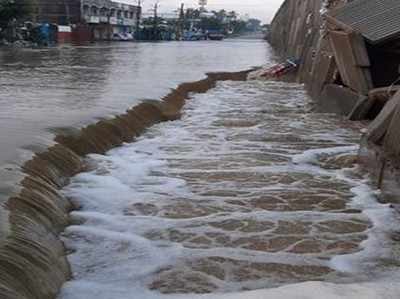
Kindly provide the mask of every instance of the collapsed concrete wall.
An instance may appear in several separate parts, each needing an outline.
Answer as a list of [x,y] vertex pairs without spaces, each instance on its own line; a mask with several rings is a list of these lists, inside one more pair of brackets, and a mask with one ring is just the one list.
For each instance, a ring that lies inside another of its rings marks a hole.
[[361,161],[369,167],[383,193],[382,200],[396,205],[400,203],[400,141],[398,131],[400,127],[400,87],[393,84],[399,81],[400,49],[399,42],[400,28],[396,29],[390,21],[400,9],[400,3],[392,0],[286,0],[283,4],[272,22],[269,40],[271,44],[282,58],[293,58],[302,60],[296,75],[296,81],[304,83],[309,93],[316,103],[317,110],[324,112],[332,112],[348,116],[352,120],[372,120],[367,133],[363,138],[360,154]]
[[[330,44],[328,36],[328,24],[324,14],[328,11],[340,7],[346,3],[346,0],[286,0],[281,7],[271,24],[271,32],[269,41],[276,51],[283,57],[294,57],[302,61],[297,74],[297,81],[306,84],[308,91],[313,98],[317,100],[321,99],[321,94],[324,94],[323,99],[327,96],[331,98],[336,98],[336,91],[340,91],[340,97],[346,96],[345,107],[350,100],[355,105],[353,93],[346,94],[347,89],[339,90],[330,88],[324,90],[325,86],[334,83],[337,79],[337,67],[333,51]],[[343,102],[334,103],[330,101],[328,109],[336,112],[349,110],[340,106]],[[325,103],[323,100],[319,108],[325,110]]]
[[250,71],[231,73],[211,73],[203,80],[182,84],[161,100],[145,101],[124,113],[111,119],[103,120],[78,130],[60,129],[55,139],[55,143],[49,148],[37,153],[21,167],[20,177],[11,185],[16,187],[0,193],[0,216],[0,299],[55,299],[62,285],[71,277],[71,271],[66,256],[66,251],[59,235],[69,223],[69,212],[77,207],[59,191],[68,183],[70,177],[84,170],[86,166],[82,158],[89,153],[103,154],[107,151],[126,142],[131,142],[148,128],[158,122],[180,119],[180,111],[191,93],[204,93],[216,86],[218,81],[244,81]]
[[387,103],[379,114],[369,126],[367,132],[363,137],[361,143],[360,158],[362,163],[368,167],[376,180],[377,185],[382,192],[380,199],[384,202],[392,204],[393,207],[400,211],[400,141],[399,137],[400,119],[400,91],[398,91]]
[[[397,19],[396,15],[400,12],[400,3],[392,0],[383,0],[378,2],[374,0],[286,0],[276,15],[271,25],[270,42],[282,57],[295,59],[301,62],[296,79],[300,82],[305,83],[310,94],[319,103],[318,107],[321,111],[341,113],[348,116],[352,119],[373,119],[382,108],[382,104],[375,99],[376,89],[391,86],[399,77],[400,54],[399,40],[400,28],[393,25]],[[336,85],[341,88],[336,88],[331,85]],[[356,111],[350,107],[357,107]],[[389,96],[382,100],[387,101]],[[355,114],[349,115],[353,110]],[[326,98],[330,99],[328,104]]]
[[312,65],[313,54],[319,40],[320,36],[321,14],[320,16],[321,4],[321,0],[310,0],[306,1],[298,0],[286,0],[283,4],[271,24],[271,30],[269,38],[270,43],[282,57],[294,57],[302,59],[302,65],[299,72],[299,80],[303,81],[307,81],[309,72],[309,66]]

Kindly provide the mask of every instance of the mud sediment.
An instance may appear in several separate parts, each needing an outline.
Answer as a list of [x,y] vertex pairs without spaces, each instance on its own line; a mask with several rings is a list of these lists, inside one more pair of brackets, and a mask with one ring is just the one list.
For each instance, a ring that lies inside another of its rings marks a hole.
[[117,116],[109,120],[103,120],[79,130],[64,129],[60,131],[55,138],[56,144],[50,147],[46,151],[35,154],[33,158],[24,164],[22,168],[22,178],[14,192],[8,199],[1,211],[2,221],[2,233],[0,244],[0,298],[11,299],[48,299],[55,298],[62,284],[71,277],[70,267],[66,259],[65,249],[59,235],[69,223],[69,213],[73,208],[69,200],[62,195],[60,189],[68,183],[70,177],[82,171],[84,167],[82,157],[90,153],[104,153],[112,148],[133,140],[154,124],[165,121],[174,120],[180,118],[180,110],[191,93],[203,93],[214,87],[218,81],[231,80],[245,80],[249,71],[232,73],[214,73],[208,74],[206,79],[181,85],[160,101],[146,101],[132,108],[122,115]]

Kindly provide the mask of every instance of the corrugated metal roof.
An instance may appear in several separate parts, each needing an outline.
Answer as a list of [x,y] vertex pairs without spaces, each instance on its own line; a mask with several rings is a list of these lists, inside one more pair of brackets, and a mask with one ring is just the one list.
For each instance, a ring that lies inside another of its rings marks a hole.
[[400,0],[354,0],[341,8],[333,12],[331,16],[362,34],[366,39],[375,44],[400,36]]

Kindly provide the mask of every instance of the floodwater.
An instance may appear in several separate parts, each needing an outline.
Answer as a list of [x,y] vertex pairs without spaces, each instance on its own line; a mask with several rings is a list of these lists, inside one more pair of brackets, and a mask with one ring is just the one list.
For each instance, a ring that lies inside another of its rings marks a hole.
[[347,123],[333,115],[312,113],[309,100],[301,85],[284,83],[251,81],[247,82],[222,82],[206,94],[195,95],[186,103],[182,120],[158,124],[150,129],[134,143],[124,145],[103,155],[92,155],[87,158],[89,171],[76,176],[64,191],[78,209],[72,213],[72,222],[63,235],[73,272],[73,279],[64,286],[59,299],[171,299],[364,298],[398,298],[400,294],[398,267],[398,247],[391,237],[399,225],[398,216],[387,206],[377,202],[378,193],[356,163],[361,125]]
[[50,143],[57,128],[64,127],[78,127],[91,123],[97,118],[108,117],[125,111],[144,99],[159,99],[181,83],[205,78],[205,72],[242,70],[265,63],[268,57],[269,49],[265,42],[258,41],[228,40],[223,42],[207,42],[185,43],[180,42],[158,43],[102,43],[83,46],[63,46],[46,49],[0,49],[0,170],[11,167],[15,162],[29,158],[32,150],[37,150]]

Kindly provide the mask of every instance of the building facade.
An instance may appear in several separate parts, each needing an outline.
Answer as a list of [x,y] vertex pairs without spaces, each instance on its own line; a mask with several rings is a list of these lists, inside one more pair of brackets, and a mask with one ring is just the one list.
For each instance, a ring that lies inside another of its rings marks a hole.
[[141,7],[108,0],[81,0],[81,17],[83,22],[89,26],[95,40],[110,40],[115,34],[128,33],[134,33],[138,27],[141,14]]
[[63,25],[76,24],[80,23],[81,19],[81,0],[47,0],[25,1],[20,1],[21,5],[29,5],[29,15],[25,18],[36,23],[47,23]]
[[93,40],[111,40],[115,34],[130,33],[134,33],[138,27],[141,16],[141,7],[137,6],[109,0],[37,0],[31,4],[30,15],[25,19],[36,23],[48,23],[56,25],[64,31],[70,31],[70,35],[82,40],[90,39]]

